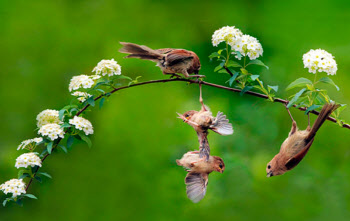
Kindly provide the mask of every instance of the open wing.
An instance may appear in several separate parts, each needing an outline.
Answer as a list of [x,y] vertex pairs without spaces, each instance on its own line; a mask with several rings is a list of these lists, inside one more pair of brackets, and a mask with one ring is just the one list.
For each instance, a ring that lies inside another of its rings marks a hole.
[[223,113],[219,111],[210,128],[212,130],[217,133],[221,135],[229,135],[233,134],[234,131],[233,130],[232,125]]
[[188,173],[185,179],[186,188],[186,192],[188,197],[192,202],[197,203],[201,200],[202,200],[206,193],[207,186],[208,182],[208,174],[206,173],[197,173],[192,172]]

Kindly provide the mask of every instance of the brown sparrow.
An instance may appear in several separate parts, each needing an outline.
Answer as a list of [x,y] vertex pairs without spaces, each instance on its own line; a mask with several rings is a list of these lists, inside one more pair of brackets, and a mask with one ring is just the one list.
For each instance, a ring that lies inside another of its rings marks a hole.
[[225,168],[225,164],[221,158],[217,156],[210,156],[208,161],[200,161],[199,151],[191,151],[184,154],[180,160],[176,160],[177,164],[186,168],[188,173],[185,179],[186,188],[186,192],[189,199],[196,203],[200,201],[205,196],[208,183],[208,176],[211,172],[215,171],[223,173]]
[[316,133],[331,113],[340,106],[333,103],[326,103],[323,107],[314,123],[313,127],[308,126],[306,130],[299,130],[295,121],[290,113],[289,109],[287,109],[290,116],[292,120],[292,127],[290,132],[288,136],[282,144],[280,151],[267,165],[266,169],[267,177],[281,175],[297,166],[307,153],[311,146],[314,140]]
[[176,73],[181,73],[187,78],[191,76],[188,74],[197,74],[190,77],[206,77],[202,75],[198,75],[201,65],[198,56],[194,52],[182,49],[174,49],[170,48],[160,49],[155,50],[151,49],[146,46],[134,44],[133,43],[119,42],[124,46],[118,51],[120,52],[130,54],[124,58],[137,58],[149,60],[156,62],[164,74],[169,74],[179,77]]
[[201,111],[193,111],[195,110],[188,111],[183,114],[177,113],[182,120],[193,127],[197,133],[199,143],[200,155],[201,158],[205,156],[208,161],[210,153],[210,149],[207,137],[209,129],[221,135],[229,135],[233,134],[233,130],[232,125],[223,113],[219,111],[216,117],[213,116],[208,107],[204,105],[202,97],[201,88],[201,83],[200,86],[200,102],[202,105]]

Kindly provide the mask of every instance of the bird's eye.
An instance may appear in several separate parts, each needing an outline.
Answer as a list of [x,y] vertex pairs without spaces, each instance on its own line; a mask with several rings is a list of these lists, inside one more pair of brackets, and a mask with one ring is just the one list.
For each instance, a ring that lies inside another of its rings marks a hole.
[[221,163],[219,166],[221,170],[223,166],[223,165]]
[[267,168],[270,169],[271,169],[271,166],[269,164]]
[[189,114],[186,114],[185,117],[189,117]]

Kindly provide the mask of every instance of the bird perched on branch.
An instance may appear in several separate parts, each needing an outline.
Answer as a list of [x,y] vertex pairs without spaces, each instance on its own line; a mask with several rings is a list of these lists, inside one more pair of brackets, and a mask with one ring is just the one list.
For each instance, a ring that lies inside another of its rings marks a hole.
[[[137,58],[141,59],[150,60],[156,62],[164,74],[171,74],[173,78],[174,76],[181,77],[177,73],[183,74],[186,78],[193,77],[206,77],[202,75],[198,75],[201,65],[198,56],[194,52],[183,49],[175,49],[169,48],[153,50],[146,46],[134,44],[133,43],[119,42],[124,46],[118,51],[120,52],[130,54],[124,58]],[[191,76],[188,74],[196,74]]]
[[189,199],[196,203],[200,201],[205,196],[208,183],[208,176],[211,172],[215,171],[223,173],[225,169],[225,165],[223,161],[220,157],[216,156],[210,156],[208,161],[200,161],[199,151],[191,151],[184,154],[180,160],[176,160],[177,164],[186,168],[188,173],[185,179],[186,188],[186,192]]
[[199,84],[200,90],[200,102],[202,106],[200,111],[193,111],[195,110],[188,111],[183,114],[177,113],[182,120],[193,127],[197,133],[198,137],[200,153],[200,158],[205,157],[207,161],[209,160],[210,150],[209,144],[207,138],[209,129],[221,135],[229,135],[233,134],[233,130],[232,125],[223,113],[219,111],[216,117],[213,116],[208,107],[205,106],[203,102],[202,95],[201,84]]
[[268,177],[279,175],[281,175],[297,166],[307,153],[311,146],[314,140],[316,133],[325,121],[330,115],[330,114],[340,106],[333,103],[326,103],[323,107],[313,125],[311,129],[309,124],[306,130],[299,130],[296,123],[293,118],[288,108],[287,109],[290,116],[292,120],[292,127],[290,132],[288,136],[282,144],[279,153],[268,163],[266,168],[267,176]]

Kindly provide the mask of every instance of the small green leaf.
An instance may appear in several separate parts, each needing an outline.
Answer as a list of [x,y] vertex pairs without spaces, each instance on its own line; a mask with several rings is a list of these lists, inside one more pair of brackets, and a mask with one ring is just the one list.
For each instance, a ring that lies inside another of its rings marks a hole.
[[17,199],[15,202],[20,206],[22,207],[23,205],[23,203],[21,199]]
[[24,194],[23,196],[34,199],[37,199],[37,197],[36,197],[32,194]]
[[223,67],[221,64],[217,66],[214,70],[214,72],[216,72],[222,69]]
[[259,79],[259,75],[251,75],[251,78],[254,82],[258,77]]
[[101,89],[100,90],[99,88],[94,90],[99,91],[102,93],[105,93],[105,91]]
[[19,179],[23,179],[27,177],[30,177],[30,174],[26,173],[22,173],[24,174],[20,176]]
[[328,77],[324,77],[318,80],[320,81],[317,82],[320,82],[332,85],[339,91],[340,90],[338,86],[335,84],[333,80]]
[[253,88],[253,86],[245,86],[241,92],[240,93],[241,96],[245,93]]
[[101,109],[103,106],[105,99],[105,97],[102,97],[99,103],[99,108]]
[[219,57],[221,55],[217,52],[213,52],[213,53],[209,55],[210,60],[211,59],[217,57]]
[[38,172],[36,173],[47,177],[51,179],[52,179],[52,176],[45,172]]
[[66,122],[60,126],[62,127],[60,128],[68,128],[72,126],[68,123]]
[[3,201],[3,205],[5,208],[7,201],[8,203],[8,199],[6,199]]
[[40,177],[36,176],[35,175],[35,179],[40,183],[42,183],[42,179]]
[[226,66],[227,67],[242,67],[242,65],[235,61],[229,60]]
[[239,72],[235,72],[231,78],[229,80],[229,84],[231,87],[233,83],[236,79],[239,74]]
[[322,106],[320,105],[316,105],[314,104],[312,105],[305,110],[305,114],[306,116],[309,112],[318,108]]
[[226,73],[224,74],[228,73],[225,69],[222,69],[217,72],[219,73]]
[[132,81],[132,78],[129,77],[124,75],[118,75],[117,78],[120,79],[126,79]]
[[51,154],[53,147],[53,142],[49,142],[47,145],[47,151],[50,155]]
[[270,68],[261,61],[257,59],[253,60],[251,60],[246,66],[252,65],[256,65],[263,66],[267,69],[268,69]]
[[278,85],[274,86],[272,86],[268,85],[269,91],[272,89],[273,90],[276,92],[278,91],[279,86]]
[[66,112],[66,109],[61,109],[59,112],[59,118],[62,122],[65,112]]
[[299,78],[297,79],[287,86],[286,90],[288,90],[298,87],[304,87],[308,85],[312,85],[313,84],[309,79],[305,78]]
[[67,148],[70,149],[71,149],[71,147],[74,141],[74,137],[73,136],[69,136],[67,140]]
[[81,138],[81,139],[87,143],[89,148],[93,147],[92,146],[92,143],[89,137],[84,134],[85,133],[81,133],[79,134]]
[[93,108],[95,105],[94,97],[92,96],[88,98],[87,101]]
[[75,105],[68,105],[64,107],[63,106],[62,111],[63,109],[67,110],[71,108],[76,108],[79,106]]
[[242,57],[242,54],[238,51],[233,52],[236,54],[237,59],[239,59],[239,61]]
[[67,149],[64,145],[58,144],[59,147],[66,153],[68,153]]
[[304,92],[306,89],[307,88],[304,88],[302,89],[297,93],[295,95],[292,99],[291,102],[290,100],[287,106],[287,108],[289,108],[294,105],[294,104],[298,99]]

